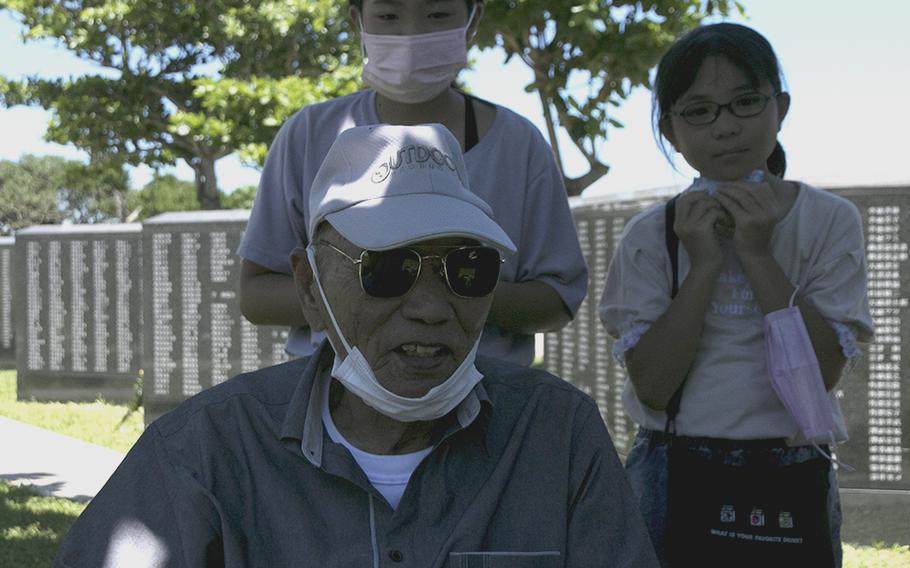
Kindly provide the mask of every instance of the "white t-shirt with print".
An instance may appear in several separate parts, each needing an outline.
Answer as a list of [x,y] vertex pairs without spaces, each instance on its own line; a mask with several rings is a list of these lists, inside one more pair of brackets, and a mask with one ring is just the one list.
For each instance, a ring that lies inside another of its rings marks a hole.
[[[729,240],[724,243],[724,266],[719,276],[706,314],[705,325],[684,390],[676,425],[680,435],[717,437],[731,439],[789,438],[792,443],[801,443],[797,427],[772,388],[767,370],[763,326],[763,314]],[[790,211],[776,226],[771,239],[772,254],[790,280],[837,332],[845,355],[851,358],[859,354],[855,344],[869,342],[873,331],[866,290],[866,267],[861,219],[857,208],[844,198],[803,184]],[[670,305],[671,271],[664,239],[664,204],[650,208],[628,222],[610,267],[598,313],[608,332],[617,342],[619,359]],[[649,429],[663,430],[667,413],[646,408],[636,397],[630,381],[624,387],[625,409],[633,421]],[[684,246],[679,247],[679,283],[683,282],[691,265]],[[839,442],[846,438],[846,429],[834,389],[833,394]]]

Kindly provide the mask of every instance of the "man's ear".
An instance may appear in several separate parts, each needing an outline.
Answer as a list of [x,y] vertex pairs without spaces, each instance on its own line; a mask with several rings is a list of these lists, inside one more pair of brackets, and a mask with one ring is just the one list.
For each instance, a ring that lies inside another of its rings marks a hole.
[[785,92],[782,92],[777,95],[778,129],[780,131],[784,119],[789,111],[791,99],[789,93]]
[[306,249],[297,246],[290,254],[291,263],[295,288],[302,312],[312,331],[321,331],[326,329],[323,307],[316,284],[314,274],[307,257]]

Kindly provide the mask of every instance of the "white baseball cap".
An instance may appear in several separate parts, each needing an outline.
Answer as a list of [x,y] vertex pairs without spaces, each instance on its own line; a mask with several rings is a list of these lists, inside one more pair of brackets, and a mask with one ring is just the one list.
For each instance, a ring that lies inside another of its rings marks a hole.
[[448,237],[472,238],[507,253],[516,253],[516,246],[493,218],[492,208],[470,190],[462,153],[454,136],[440,123],[414,126],[380,125],[355,127],[341,133],[328,152],[312,184],[309,201],[308,236],[311,243],[320,221],[327,221],[350,242],[364,249],[384,250],[431,238]]

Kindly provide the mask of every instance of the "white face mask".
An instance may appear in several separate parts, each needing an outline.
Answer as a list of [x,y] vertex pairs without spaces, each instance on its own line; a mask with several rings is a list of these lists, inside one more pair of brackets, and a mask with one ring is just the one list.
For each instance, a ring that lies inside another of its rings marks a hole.
[[403,397],[385,389],[379,382],[369,363],[356,346],[352,347],[346,340],[339,327],[321,285],[312,246],[307,248],[307,256],[321,297],[331,320],[334,329],[348,354],[342,361],[337,349],[332,371],[332,376],[370,407],[387,416],[401,422],[427,421],[441,418],[457,406],[483,377],[474,364],[480,338],[476,340],[472,348],[456,370],[444,381],[419,398]]
[[384,96],[397,102],[413,104],[430,100],[444,91],[467,64],[467,31],[476,10],[472,8],[467,25],[449,30],[413,35],[384,35],[365,32],[361,21],[361,34],[362,48],[367,58],[362,74],[364,82]]

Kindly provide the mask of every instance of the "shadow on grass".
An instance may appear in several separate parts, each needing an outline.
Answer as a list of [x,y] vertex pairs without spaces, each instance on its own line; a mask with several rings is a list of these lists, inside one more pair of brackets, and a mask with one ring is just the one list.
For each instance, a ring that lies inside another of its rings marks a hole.
[[[66,482],[57,480],[58,479],[54,474],[43,472],[34,472],[32,473],[14,473],[0,474],[0,481],[9,483],[14,486],[28,489],[33,493],[48,497],[56,498],[57,493],[66,486]],[[73,495],[65,494],[65,498],[71,501],[82,503],[88,503],[93,497],[89,495]]]
[[39,496],[26,489],[0,482],[0,566],[20,567],[51,566],[59,543],[84,508],[84,504],[75,503],[65,499]]

